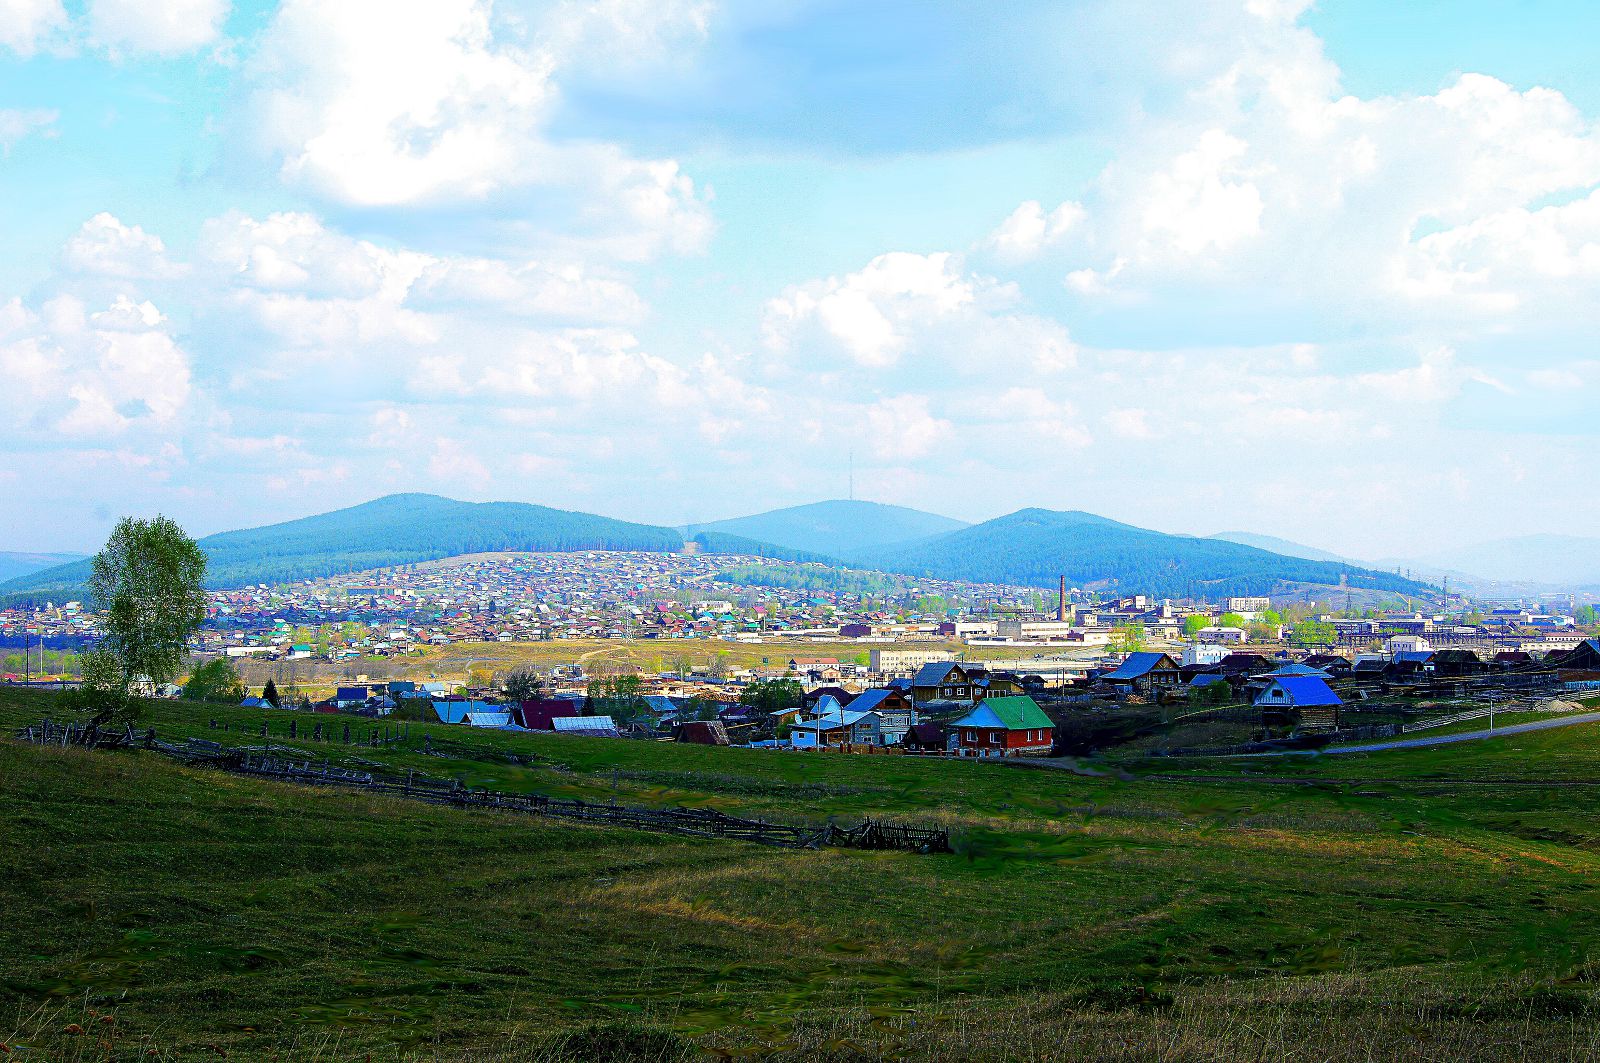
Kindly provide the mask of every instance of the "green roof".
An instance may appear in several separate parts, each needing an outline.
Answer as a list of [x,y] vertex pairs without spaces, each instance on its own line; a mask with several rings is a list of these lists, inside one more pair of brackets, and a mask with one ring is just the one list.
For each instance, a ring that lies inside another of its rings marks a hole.
[[1054,723],[1029,695],[1017,695],[984,699],[976,708],[987,707],[1000,719],[1009,730],[1017,730],[1054,727]]

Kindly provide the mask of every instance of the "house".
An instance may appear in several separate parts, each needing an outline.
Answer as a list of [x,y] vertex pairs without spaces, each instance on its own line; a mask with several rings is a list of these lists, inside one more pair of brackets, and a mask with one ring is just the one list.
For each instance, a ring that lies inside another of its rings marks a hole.
[[552,729],[558,733],[594,737],[621,737],[620,731],[612,717],[608,715],[592,716],[558,717],[552,720]]
[[1326,680],[1320,676],[1297,674],[1274,674],[1266,678],[1266,683],[1261,692],[1253,701],[1256,707],[1299,707],[1338,706],[1344,703],[1329,686]]
[[1349,658],[1339,654],[1311,654],[1302,662],[1309,667],[1314,668],[1334,678],[1339,678],[1348,674],[1352,671],[1353,665]]
[[1019,695],[985,699],[965,716],[948,725],[956,738],[956,749],[964,755],[988,756],[1044,755],[1052,749],[1055,725],[1031,697]]
[[331,700],[340,708],[364,704],[367,700],[369,695],[367,686],[341,686],[336,688],[336,693]]
[[1116,690],[1126,693],[1150,694],[1162,689],[1178,686],[1181,680],[1178,663],[1170,656],[1161,652],[1136,652],[1129,655],[1117,669],[1103,674],[1098,679]]
[[1448,677],[1465,677],[1479,674],[1485,670],[1485,665],[1476,652],[1466,649],[1448,648],[1435,651],[1433,655],[1434,675]]
[[802,697],[803,707],[807,709],[813,709],[826,697],[832,697],[842,706],[848,706],[855,695],[839,686],[821,686],[805,692]]
[[729,746],[730,742],[726,729],[721,721],[688,721],[674,724],[672,731],[673,742],[718,746]]
[[859,712],[847,709],[838,709],[816,719],[796,722],[791,725],[790,740],[796,749],[812,749],[849,744],[880,745],[878,727],[879,719],[875,713]]
[[969,704],[976,700],[971,676],[965,667],[955,662],[929,662],[919,667],[912,681],[912,701],[919,706],[939,702]]
[[1581,684],[1600,683],[1600,639],[1591,638],[1581,643],[1573,649],[1556,657],[1554,662],[1557,667],[1559,681],[1568,684]]
[[1235,652],[1229,654],[1216,664],[1218,671],[1225,676],[1253,675],[1273,670],[1276,664],[1264,655],[1242,652]]
[[484,714],[496,714],[503,711],[500,707],[478,700],[459,699],[441,700],[436,699],[430,703],[439,722],[447,724],[461,724],[467,722],[467,717],[473,713]]
[[1394,680],[1418,680],[1430,677],[1434,672],[1434,652],[1430,651],[1401,651],[1394,654],[1384,672],[1386,678]]
[[473,711],[466,714],[462,721],[469,726],[487,728],[507,728],[514,727],[511,720],[511,713],[504,711]]
[[913,702],[901,691],[884,688],[867,690],[854,698],[849,704],[850,711],[875,713],[878,718],[878,743],[884,745],[898,744],[917,722],[917,714]]
[[914,724],[903,737],[901,744],[907,750],[919,752],[945,752],[949,750],[949,739],[943,726],[933,721]]
[[571,717],[579,714],[580,702],[570,699],[528,699],[515,704],[511,709],[512,716],[518,725],[530,730],[550,731],[554,730],[553,719],[560,717]]

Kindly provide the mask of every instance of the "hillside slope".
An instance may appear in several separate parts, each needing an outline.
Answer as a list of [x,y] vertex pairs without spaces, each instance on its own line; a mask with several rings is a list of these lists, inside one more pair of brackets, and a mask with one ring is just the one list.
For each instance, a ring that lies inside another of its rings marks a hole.
[[885,570],[938,578],[1014,583],[1051,588],[1063,573],[1072,587],[1146,593],[1160,597],[1216,598],[1223,595],[1268,593],[1283,582],[1335,584],[1346,574],[1352,587],[1410,593],[1422,591],[1423,585],[1396,575],[1320,561],[1293,558],[1222,540],[1173,535],[1135,527],[1087,513],[1026,509],[963,530],[909,544],[866,552],[853,560]]
[[[467,503],[427,494],[398,494],[340,510],[258,528],[214,534],[198,541],[210,560],[207,584],[219,588],[337,574],[479,552],[604,549],[666,552],[681,549],[684,539],[676,530],[523,503],[503,502]],[[56,597],[80,593],[89,576],[89,562],[83,561],[38,572],[0,584],[0,596],[24,594]],[[726,552],[725,544],[712,543],[707,552]]]
[[84,555],[64,553],[0,552],[0,582],[18,578],[33,573],[83,559]]
[[959,530],[969,525],[951,518],[904,507],[864,501],[832,500],[766,512],[749,516],[694,525],[688,530],[722,532],[818,555],[844,557],[867,550]]

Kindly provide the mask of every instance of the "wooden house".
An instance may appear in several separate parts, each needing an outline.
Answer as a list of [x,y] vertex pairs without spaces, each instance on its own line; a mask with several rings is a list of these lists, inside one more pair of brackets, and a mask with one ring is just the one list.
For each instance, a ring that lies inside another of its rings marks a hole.
[[1051,751],[1054,739],[1054,724],[1031,697],[1022,695],[984,699],[965,716],[948,725],[957,738],[957,750],[966,755],[993,756],[1045,755]]
[[939,703],[970,704],[980,696],[976,694],[972,677],[966,668],[958,662],[943,661],[923,664],[912,679],[912,700],[917,706]]
[[1182,678],[1179,664],[1170,655],[1160,652],[1137,652],[1129,655],[1118,668],[1099,677],[1100,681],[1115,690],[1125,693],[1151,694],[1164,689],[1175,688],[1181,684]]

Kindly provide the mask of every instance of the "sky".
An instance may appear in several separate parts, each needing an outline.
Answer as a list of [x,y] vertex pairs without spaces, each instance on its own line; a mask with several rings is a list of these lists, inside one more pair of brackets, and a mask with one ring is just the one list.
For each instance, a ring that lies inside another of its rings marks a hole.
[[1083,510],[1170,532],[1263,532],[1371,558],[1537,532],[1592,534],[1600,517],[1594,458],[1600,439],[1600,72],[1588,52],[1600,29],[1597,5],[1548,1],[994,0],[496,0],[0,0],[0,501],[0,550],[91,550],[121,514],[167,513],[197,535],[302,516],[401,491],[534,502],[653,523],[688,523],[846,495],[852,464],[856,496],[980,520],[1028,506]]

